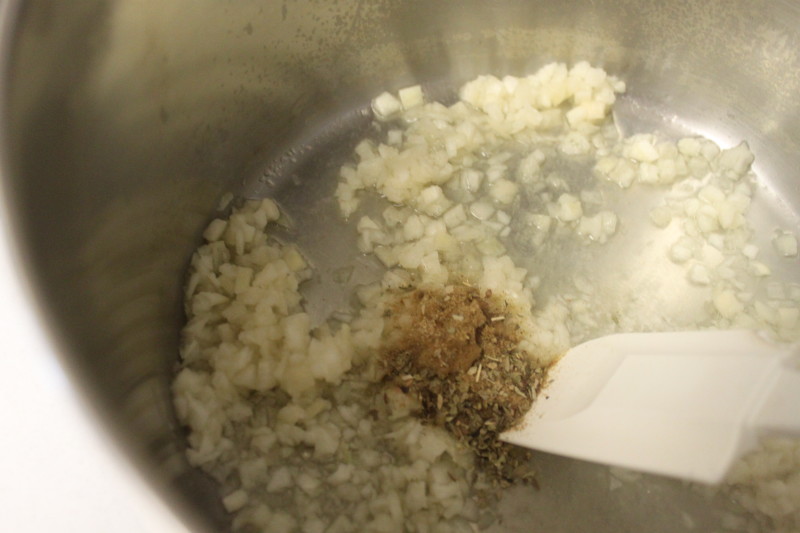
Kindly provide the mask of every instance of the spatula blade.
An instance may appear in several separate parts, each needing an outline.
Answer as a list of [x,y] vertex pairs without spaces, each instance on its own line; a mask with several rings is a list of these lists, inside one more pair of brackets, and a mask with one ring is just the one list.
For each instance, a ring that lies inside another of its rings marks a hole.
[[749,331],[705,331],[701,332],[620,334],[596,339],[573,348],[552,368],[550,380],[521,425],[502,435],[502,440],[531,448],[576,458],[707,483],[720,483],[735,458],[755,443],[755,435],[747,431],[755,410],[764,402],[764,394],[782,365],[784,350]]

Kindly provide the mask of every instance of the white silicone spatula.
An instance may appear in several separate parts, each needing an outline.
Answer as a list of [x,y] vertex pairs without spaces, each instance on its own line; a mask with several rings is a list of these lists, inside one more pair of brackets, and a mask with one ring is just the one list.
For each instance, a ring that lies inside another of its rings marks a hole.
[[571,349],[551,370],[549,383],[542,391],[521,425],[500,435],[505,442],[580,459],[712,484],[721,482],[735,459],[755,447],[762,436],[775,435],[800,436],[800,373],[791,360],[798,347],[781,346],[767,341],[752,331],[705,331],[701,332],[617,334],[590,341]]

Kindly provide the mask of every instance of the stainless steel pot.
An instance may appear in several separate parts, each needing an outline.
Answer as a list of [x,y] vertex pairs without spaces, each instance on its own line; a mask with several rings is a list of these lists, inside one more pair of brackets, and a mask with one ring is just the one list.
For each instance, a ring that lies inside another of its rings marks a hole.
[[[330,192],[314,180],[335,167],[368,123],[359,111],[378,92],[420,82],[445,96],[458,84],[482,73],[523,74],[549,61],[589,60],[628,81],[626,125],[630,128],[680,128],[704,134],[723,144],[749,139],[766,192],[757,217],[797,229],[800,191],[794,170],[800,166],[800,6],[792,1],[705,0],[572,0],[563,2],[494,0],[440,1],[275,0],[161,1],[87,0],[68,2],[8,0],[2,55],[2,161],[7,202],[33,286],[76,385],[89,396],[106,426],[160,492],[193,527],[225,531],[227,520],[216,500],[213,485],[184,462],[182,434],[173,417],[168,387],[180,337],[182,275],[201,231],[224,191],[263,194],[268,179],[303,182],[305,194],[320,196]],[[707,508],[705,500],[676,483],[653,479],[642,489],[609,492],[602,468],[556,458],[541,459],[547,490],[523,497],[526,504],[506,528],[528,530],[532,519],[549,531],[674,531],[683,529],[681,511]],[[699,528],[711,527],[719,517],[709,511]],[[299,207],[308,197],[294,195]]]

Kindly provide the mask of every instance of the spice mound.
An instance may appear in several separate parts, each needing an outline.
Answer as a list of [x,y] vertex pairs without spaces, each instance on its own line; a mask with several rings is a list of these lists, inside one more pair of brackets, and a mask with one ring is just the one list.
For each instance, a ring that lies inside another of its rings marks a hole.
[[475,452],[480,466],[485,467],[488,474],[501,482],[532,480],[528,451],[499,441],[498,435],[519,423],[530,408],[545,377],[545,368],[537,367],[530,355],[518,347],[523,334],[516,312],[501,297],[464,285],[449,285],[445,287],[421,288],[399,294],[389,309],[381,357],[386,371],[384,381],[391,390],[398,390],[412,398],[418,415],[425,421],[444,428]]

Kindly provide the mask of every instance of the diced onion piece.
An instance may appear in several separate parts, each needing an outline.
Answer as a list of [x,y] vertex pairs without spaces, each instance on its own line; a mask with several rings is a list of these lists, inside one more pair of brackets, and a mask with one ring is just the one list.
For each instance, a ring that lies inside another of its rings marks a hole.
[[[636,178],[636,167],[628,160],[616,158],[616,164],[613,168],[607,175],[607,179],[616,183],[621,187],[624,188],[630,187]],[[598,165],[601,163],[598,160]]]
[[683,237],[670,247],[669,256],[672,261],[679,264],[687,261],[693,257],[694,253],[694,242],[689,238]]
[[422,190],[419,197],[419,204],[421,209],[429,215],[437,217],[443,214],[446,210],[450,208],[451,203],[444,194],[441,188],[437,185],[432,185]]
[[724,170],[730,170],[737,177],[743,176],[749,170],[750,166],[754,160],[754,156],[746,142],[742,142],[738,146],[721,152],[718,162],[720,168]]
[[638,178],[641,183],[647,183],[654,184],[659,183],[660,179],[658,172],[658,167],[651,163],[646,162],[642,162],[639,166],[638,173]]
[[219,219],[215,219],[208,225],[203,234],[203,237],[206,241],[211,242],[216,241],[221,239],[227,228],[228,223],[224,220]]
[[387,120],[392,118],[401,111],[403,107],[401,101],[390,93],[384,92],[373,100],[371,106],[374,113],[379,120]]
[[717,187],[713,185],[708,185],[699,191],[698,196],[699,199],[707,203],[712,205],[717,204],[725,200],[725,195],[723,191]]
[[408,241],[419,240],[424,234],[425,226],[420,216],[415,214],[410,216],[406,221],[403,227],[403,236]]
[[606,236],[610,236],[614,234],[616,230],[618,223],[618,219],[617,215],[613,212],[609,211],[602,211],[600,214],[602,225],[603,230]]
[[462,204],[457,204],[451,208],[443,215],[442,219],[448,228],[452,228],[460,225],[467,221],[467,215],[465,210]]
[[679,140],[677,144],[678,149],[681,154],[685,156],[690,156],[690,157],[699,155],[701,146],[698,138],[691,137],[687,137]]
[[708,285],[711,280],[710,275],[708,269],[704,265],[700,264],[693,264],[690,268],[687,274],[689,281],[695,284],[700,285]]
[[229,494],[223,498],[222,502],[226,510],[231,513],[235,512],[243,508],[247,504],[248,498],[246,491],[239,489]]
[[725,201],[719,203],[717,206],[717,215],[720,226],[724,229],[734,229],[744,225],[744,218],[739,208],[731,202]]
[[725,289],[717,292],[713,297],[713,303],[716,310],[725,318],[729,319],[733,318],[744,310],[744,306],[733,291],[729,289]]
[[392,145],[401,145],[403,138],[403,132],[400,130],[393,129],[395,130],[390,130],[387,134],[387,144]]
[[782,232],[774,237],[773,242],[775,249],[782,257],[794,257],[798,255],[798,245],[796,236],[789,232]]
[[270,478],[266,488],[269,493],[279,492],[292,486],[293,484],[292,476],[290,470],[287,466],[280,466],[271,472]]
[[317,492],[321,485],[321,480],[309,474],[308,471],[301,471],[296,477],[296,482],[297,486],[310,496],[314,496]]
[[581,218],[577,228],[577,232],[580,236],[585,237],[592,241],[603,243],[607,241],[608,237],[614,234],[616,230],[617,220],[616,214],[610,211],[603,211],[591,217],[585,216]]
[[517,170],[518,179],[523,182],[531,182],[539,176],[541,171],[541,165],[545,159],[545,155],[540,150],[536,150],[520,160]]
[[505,204],[510,204],[514,199],[518,190],[517,184],[511,181],[501,178],[494,182],[491,186],[490,193],[493,198],[499,202]]
[[635,135],[627,141],[623,151],[625,156],[638,161],[651,163],[657,160],[660,155],[655,147],[652,136],[648,135]]
[[725,257],[718,248],[709,244],[705,244],[700,250],[700,255],[705,265],[711,268],[715,268],[725,261]]
[[462,188],[469,192],[477,192],[480,188],[483,179],[483,175],[480,171],[473,169],[467,169],[462,172],[460,179]]
[[469,210],[472,215],[479,220],[484,221],[488,220],[494,214],[495,210],[493,206],[488,203],[484,202],[475,202],[471,204]]
[[420,106],[424,103],[424,98],[422,89],[420,85],[416,85],[400,89],[398,92],[399,99],[404,109],[409,109]]
[[557,205],[555,212],[558,219],[564,222],[569,222],[577,220],[582,216],[583,212],[580,200],[576,197],[568,193],[564,193],[558,198]]
[[672,214],[671,209],[665,206],[660,206],[651,210],[649,214],[649,218],[654,225],[660,228],[664,228],[668,226],[672,219]]
[[702,139],[700,142],[701,147],[700,150],[702,156],[709,162],[713,161],[717,158],[720,153],[720,149],[714,142],[707,139]]
[[741,248],[742,255],[751,260],[756,258],[758,254],[759,250],[756,245],[750,243]]
[[[590,153],[592,145],[586,135],[576,132],[571,132],[565,136],[558,146],[563,153],[570,155],[578,155]],[[567,113],[567,118],[572,122],[570,118],[571,111]]]
[[702,205],[695,215],[695,220],[700,230],[704,233],[710,233],[716,231],[719,227],[718,214],[715,208],[709,205]]
[[767,265],[762,262],[758,261],[752,261],[750,264],[750,269],[753,274],[758,277],[765,277],[771,275],[771,269]]

